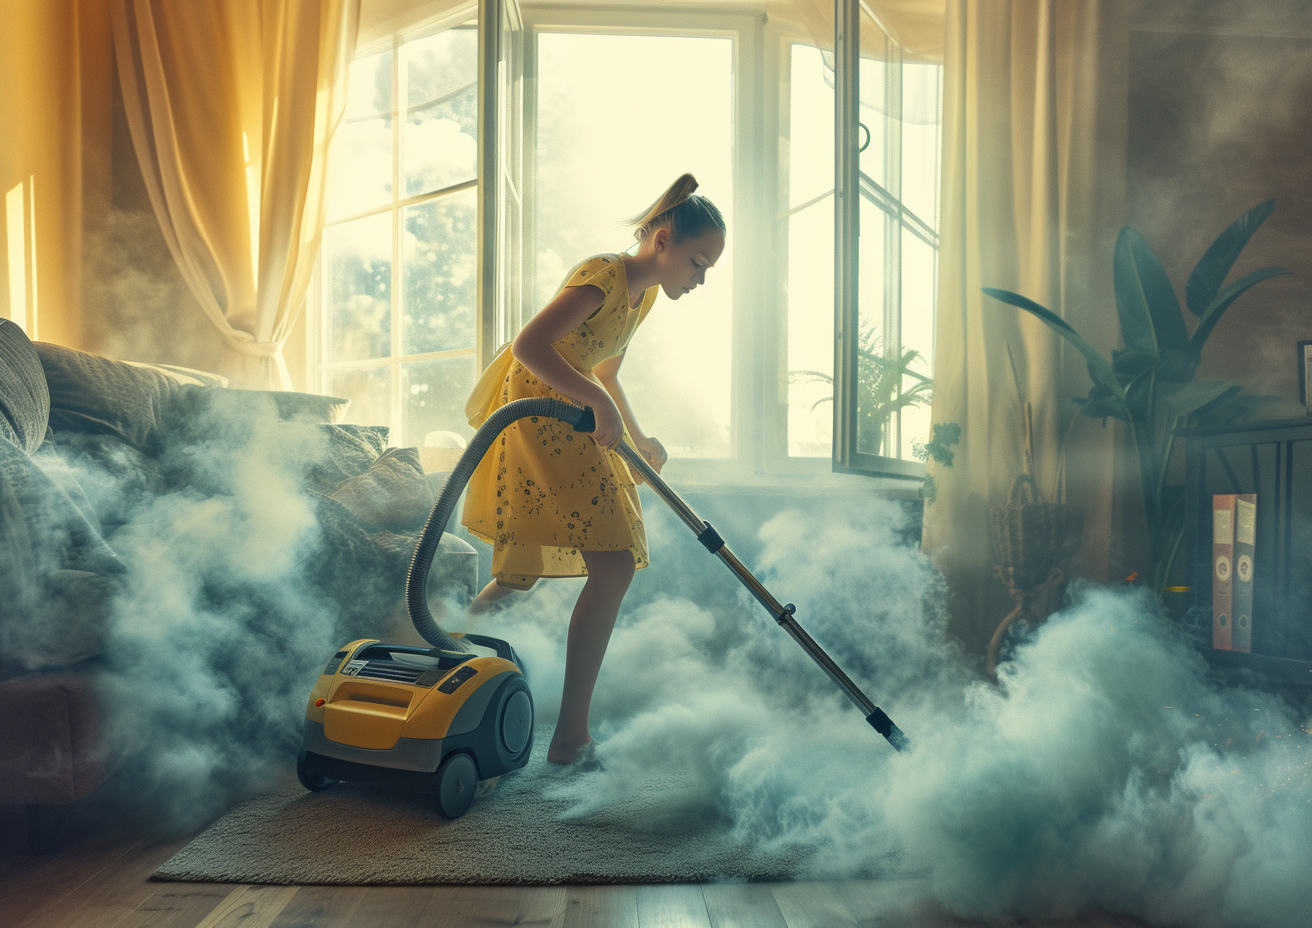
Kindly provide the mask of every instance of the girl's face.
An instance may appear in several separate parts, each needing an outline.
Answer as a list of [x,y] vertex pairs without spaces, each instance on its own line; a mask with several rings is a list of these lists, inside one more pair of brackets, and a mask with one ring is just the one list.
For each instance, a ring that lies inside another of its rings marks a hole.
[[707,270],[715,265],[725,249],[726,239],[725,234],[713,228],[695,237],[685,238],[676,243],[672,242],[669,228],[661,228],[653,233],[653,244],[657,261],[659,283],[668,298],[675,300],[705,282]]

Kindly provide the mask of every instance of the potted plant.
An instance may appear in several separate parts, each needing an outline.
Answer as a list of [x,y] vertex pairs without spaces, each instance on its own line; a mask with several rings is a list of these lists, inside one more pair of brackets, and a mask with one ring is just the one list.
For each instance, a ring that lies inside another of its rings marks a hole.
[[[910,368],[921,356],[915,349],[879,349],[872,325],[861,330],[857,351],[857,444],[859,452],[875,455],[880,453],[885,425],[895,412],[905,408],[929,403],[932,398],[932,379]],[[802,370],[789,372],[790,383],[802,380],[832,384],[832,376],[817,371]],[[813,403],[812,410],[833,399],[832,392]],[[905,378],[910,378],[916,382],[909,389],[902,389]]]
[[1185,305],[1198,320],[1191,333],[1166,272],[1142,235],[1128,226],[1120,231],[1114,251],[1113,279],[1123,347],[1106,359],[1057,314],[1020,294],[993,288],[982,288],[986,294],[1037,316],[1074,346],[1086,358],[1093,385],[1087,397],[1075,399],[1086,417],[1126,421],[1137,457],[1149,550],[1149,585],[1159,596],[1165,586],[1183,534],[1183,486],[1167,484],[1177,428],[1184,422],[1205,417],[1217,422],[1233,418],[1274,397],[1241,396],[1239,384],[1194,378],[1205,343],[1223,314],[1244,293],[1263,280],[1289,272],[1275,266],[1258,269],[1222,288],[1238,256],[1275,205],[1270,200],[1251,209],[1233,223],[1211,244],[1189,276],[1185,290]]

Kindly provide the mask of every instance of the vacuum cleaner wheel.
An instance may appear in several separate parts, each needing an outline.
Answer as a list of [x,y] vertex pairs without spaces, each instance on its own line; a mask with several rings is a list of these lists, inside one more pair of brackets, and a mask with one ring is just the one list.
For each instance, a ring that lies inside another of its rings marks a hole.
[[526,687],[516,687],[506,700],[502,710],[500,735],[503,744],[510,755],[517,757],[523,752],[532,734],[533,718],[533,706]]
[[457,819],[468,810],[474,799],[478,783],[478,770],[474,761],[467,753],[459,752],[447,757],[433,775],[432,800],[435,809],[440,816],[447,819]]
[[297,763],[297,772],[298,778],[303,787],[311,791],[320,791],[328,788],[336,784],[338,780],[330,778],[319,771],[316,761],[317,756],[302,748],[299,753]]

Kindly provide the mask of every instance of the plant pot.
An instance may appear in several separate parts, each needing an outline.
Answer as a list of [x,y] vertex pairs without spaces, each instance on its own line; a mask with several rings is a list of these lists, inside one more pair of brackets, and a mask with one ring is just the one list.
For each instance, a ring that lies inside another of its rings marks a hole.
[[1007,504],[993,507],[990,511],[991,528],[998,566],[1009,570],[1019,588],[1035,588],[1046,579],[1051,569],[1075,554],[1079,547],[1085,514],[1079,508],[1065,504],[1043,502],[1031,476],[1022,473],[1013,483]]

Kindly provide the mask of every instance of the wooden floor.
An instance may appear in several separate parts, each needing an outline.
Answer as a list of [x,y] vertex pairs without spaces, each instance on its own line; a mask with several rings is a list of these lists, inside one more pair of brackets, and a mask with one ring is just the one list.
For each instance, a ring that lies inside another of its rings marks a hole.
[[152,881],[152,872],[193,837],[163,837],[144,833],[117,813],[79,812],[71,845],[55,855],[27,854],[23,808],[0,805],[0,928],[377,928],[528,926],[555,928],[878,928],[1147,928],[1138,920],[1097,912],[1072,921],[1009,919],[984,922],[956,919],[910,901],[919,895],[914,884],[885,881],[611,886],[501,887],[414,886],[404,887],[257,886]]

